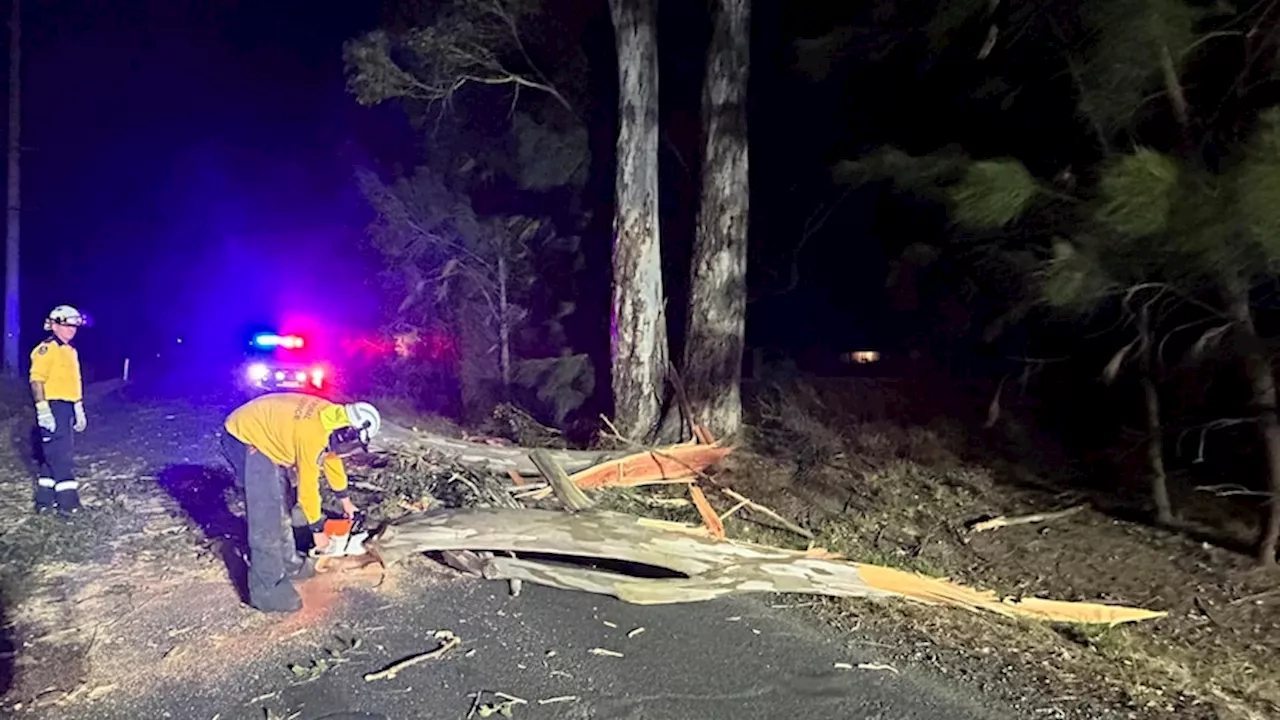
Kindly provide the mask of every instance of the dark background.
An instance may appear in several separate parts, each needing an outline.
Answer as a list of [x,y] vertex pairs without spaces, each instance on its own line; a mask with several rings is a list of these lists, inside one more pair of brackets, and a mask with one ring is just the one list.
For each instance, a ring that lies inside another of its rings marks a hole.
[[[76,304],[96,321],[79,341],[89,374],[115,374],[126,356],[141,373],[146,359],[181,357],[194,371],[239,352],[249,329],[297,324],[338,335],[359,335],[379,320],[378,262],[360,240],[371,213],[351,182],[354,164],[411,167],[422,159],[421,141],[394,103],[362,108],[344,91],[341,43],[377,25],[386,9],[378,2],[338,2],[323,8],[294,0],[106,3],[53,0],[24,4],[23,352],[40,339],[40,319],[56,303]],[[828,358],[847,349],[898,347],[910,328],[886,309],[886,262],[910,242],[942,237],[947,228],[941,207],[890,196],[874,185],[852,192],[831,183],[831,165],[889,142],[919,154],[957,141],[976,157],[998,149],[1018,151],[1037,174],[1052,175],[1081,138],[1068,93],[1043,82],[1026,85],[1013,105],[975,95],[990,67],[965,55],[981,43],[982,26],[941,57],[926,46],[908,10],[891,24],[877,23],[876,7],[833,8],[822,3],[759,0],[754,3],[751,105],[752,229],[748,342],[795,355]],[[702,4],[664,2],[659,20],[663,140],[661,157],[664,252],[671,307],[681,309],[697,202],[701,82],[708,27]],[[593,153],[593,223],[585,239],[592,268],[583,303],[600,307],[581,316],[607,320],[615,71],[608,9],[602,0],[563,0],[556,11],[581,13],[594,78]],[[796,70],[795,40],[819,35],[842,22],[866,34],[833,59],[825,80],[804,80]],[[590,323],[570,335],[607,364],[607,334]],[[834,203],[835,211],[796,253],[807,219]],[[678,357],[683,311],[669,313]],[[1050,76],[1032,60],[1024,63],[1028,78]],[[932,3],[919,3],[921,24],[935,10]],[[794,258],[799,282],[789,282]]]

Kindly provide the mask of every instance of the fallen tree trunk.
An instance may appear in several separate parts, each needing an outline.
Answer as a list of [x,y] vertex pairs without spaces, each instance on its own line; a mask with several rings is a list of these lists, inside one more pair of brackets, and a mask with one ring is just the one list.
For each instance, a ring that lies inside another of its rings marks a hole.
[[[513,471],[523,476],[539,476],[540,472],[528,456],[530,449],[517,446],[497,446],[462,440],[410,429],[385,421],[379,433],[371,444],[371,449],[378,451],[426,452],[435,453],[446,459],[465,465],[503,474]],[[571,474],[613,459],[625,457],[627,452],[605,451],[546,450],[547,454],[561,467]]]
[[565,471],[579,488],[628,487],[653,484],[688,482],[731,452],[733,448],[707,444],[687,443],[640,451],[591,451],[543,449],[514,446],[498,446],[450,438],[385,422],[382,429],[370,445],[374,451],[434,454],[453,462],[476,469],[503,475],[542,476],[542,472],[528,455],[537,450]]
[[542,510],[468,509],[410,516],[386,527],[369,545],[388,565],[417,552],[464,550],[541,554],[620,561],[664,569],[684,577],[654,578],[632,576],[579,565],[545,563],[521,558],[485,557],[482,573],[488,578],[527,581],[558,588],[605,594],[639,605],[700,601],[745,592],[784,592],[846,597],[899,597],[925,604],[943,604],[979,611],[1053,621],[1112,624],[1161,617],[1163,612],[1086,603],[1067,603],[1031,598],[1019,602],[911,572],[847,561],[824,552],[803,552],[759,545],[713,540],[705,531],[695,532],[620,513],[591,510],[572,514]]

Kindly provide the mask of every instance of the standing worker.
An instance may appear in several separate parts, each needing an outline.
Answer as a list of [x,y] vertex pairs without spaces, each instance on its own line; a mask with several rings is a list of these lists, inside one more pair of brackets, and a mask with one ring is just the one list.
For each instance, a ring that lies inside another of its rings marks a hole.
[[222,443],[225,454],[236,472],[237,484],[245,490],[249,553],[248,604],[264,612],[290,612],[300,609],[303,604],[290,578],[302,576],[309,568],[307,560],[299,555],[288,520],[292,509],[285,504],[283,468],[296,467],[298,501],[312,533],[316,552],[324,552],[329,545],[321,509],[319,477],[322,470],[331,489],[339,499],[346,517],[355,517],[357,510],[347,493],[347,476],[340,456],[365,447],[380,429],[381,417],[374,405],[362,402],[340,405],[315,396],[301,393],[271,393],[256,397],[227,416]]
[[61,304],[52,310],[44,322],[44,329],[52,334],[32,350],[29,378],[34,398],[40,442],[37,451],[39,470],[35,492],[35,509],[39,514],[56,509],[64,518],[80,512],[81,506],[73,463],[73,432],[83,432],[86,426],[81,371],[77,350],[70,344],[79,328],[87,324],[85,317],[74,307]]

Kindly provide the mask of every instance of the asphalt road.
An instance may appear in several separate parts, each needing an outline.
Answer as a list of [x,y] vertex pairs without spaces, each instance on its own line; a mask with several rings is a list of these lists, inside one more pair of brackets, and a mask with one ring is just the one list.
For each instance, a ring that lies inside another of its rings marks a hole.
[[[881,720],[1012,718],[1019,715],[984,696],[982,690],[911,667],[886,667],[875,643],[894,643],[893,639],[856,637],[805,621],[799,611],[769,605],[797,601],[764,596],[673,606],[639,607],[600,596],[527,586],[519,597],[510,597],[505,583],[484,581],[428,568],[423,561],[393,570],[392,590],[344,589],[340,601],[318,620],[300,625],[298,632],[253,634],[235,641],[257,645],[256,660],[230,663],[211,654],[193,676],[139,678],[143,691],[113,694],[89,706],[49,707],[27,717],[112,719],[161,718],[240,720],[459,719],[469,717],[477,691],[500,692],[528,701],[511,709],[514,718],[687,720],[825,718]],[[216,461],[190,449],[192,439],[216,424],[221,412],[191,412],[193,427],[172,428],[174,415],[157,414],[157,428],[147,428],[128,402],[114,411],[104,406],[99,440],[84,447],[87,453],[147,436],[158,462]],[[436,647],[435,630],[452,630],[463,642],[442,658],[415,665],[391,679],[366,682],[363,675]],[[339,656],[342,661],[307,683],[291,672],[290,664],[311,665],[335,633],[361,641],[358,647]],[[592,654],[597,647],[620,653],[622,657]],[[482,703],[500,700],[485,694]]]
[[[873,647],[860,648],[826,629],[811,626],[756,598],[664,607],[637,607],[602,597],[527,586],[519,597],[509,597],[504,583],[458,578],[425,584],[390,601],[373,591],[354,591],[339,618],[362,643],[345,661],[312,682],[299,683],[282,657],[262,661],[212,686],[162,686],[120,708],[95,707],[96,718],[285,718],[339,720],[343,718],[467,718],[476,691],[497,691],[529,701],[512,709],[516,718],[688,720],[803,718],[855,718],[869,720],[1011,718],[960,688],[946,687],[907,668],[892,670],[857,667],[879,662]],[[392,679],[364,682],[363,675],[436,646],[431,633],[442,628],[453,631],[464,643],[443,658],[415,665]],[[622,657],[593,655],[593,647],[622,653]],[[575,698],[543,705],[537,701],[568,696]],[[309,657],[296,654],[290,662],[309,664]],[[481,702],[499,700],[486,694]]]

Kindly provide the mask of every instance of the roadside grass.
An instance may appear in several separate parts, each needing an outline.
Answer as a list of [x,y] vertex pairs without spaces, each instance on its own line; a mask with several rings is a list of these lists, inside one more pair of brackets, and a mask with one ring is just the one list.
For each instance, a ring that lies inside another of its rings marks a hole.
[[[1177,534],[1114,518],[1092,508],[1059,521],[972,533],[966,525],[986,517],[1056,510],[1088,500],[1067,486],[1053,493],[1051,478],[1009,479],[1010,467],[983,467],[968,459],[968,437],[958,426],[941,422],[922,428],[868,419],[849,398],[847,381],[822,386],[798,382],[757,396],[745,447],[728,458],[717,479],[815,532],[817,545],[854,559],[948,578],[1006,596],[1034,596],[1136,605],[1170,611],[1169,618],[1119,627],[1053,625],[978,616],[962,611],[883,602],[829,601],[814,603],[821,617],[838,625],[909,627],[930,643],[971,659],[987,659],[995,676],[1011,665],[1058,698],[1089,698],[1137,717],[1256,719],[1280,716],[1280,598],[1274,574],[1254,570],[1249,558]],[[803,548],[804,538],[733,517],[726,526],[733,538]],[[878,406],[891,408],[899,402],[885,399]],[[854,394],[866,402],[865,385]]]

